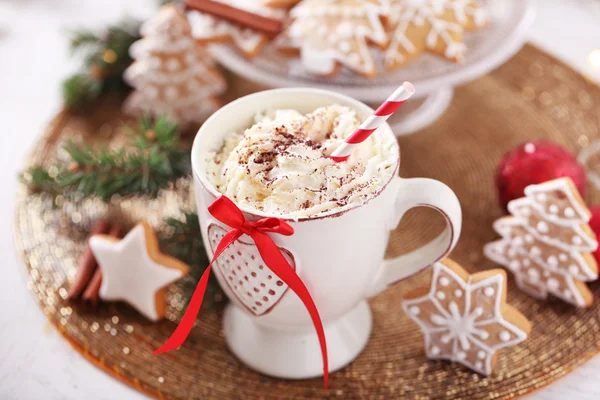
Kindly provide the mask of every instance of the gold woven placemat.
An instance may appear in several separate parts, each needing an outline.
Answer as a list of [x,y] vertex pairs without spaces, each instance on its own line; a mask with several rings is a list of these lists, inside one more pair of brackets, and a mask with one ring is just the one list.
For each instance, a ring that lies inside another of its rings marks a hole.
[[[174,328],[191,287],[185,283],[170,288],[168,320],[153,325],[123,304],[106,304],[94,311],[66,303],[66,289],[75,274],[76,265],[87,230],[94,219],[105,214],[130,222],[145,217],[161,232],[164,228],[162,220],[190,207],[189,181],[183,179],[155,200],[114,198],[108,205],[90,199],[77,206],[63,199],[54,200],[42,195],[28,195],[23,188],[17,197],[15,241],[29,272],[28,284],[49,319],[83,356],[115,377],[156,398],[181,399],[399,399],[505,399],[528,393],[560,378],[600,351],[600,297],[590,310],[578,310],[557,301],[539,302],[519,292],[511,280],[507,299],[533,322],[532,336],[521,345],[502,353],[494,374],[486,379],[457,365],[425,359],[422,336],[400,309],[402,293],[424,281],[423,275],[400,284],[371,301],[374,313],[373,335],[364,352],[351,365],[332,375],[330,391],[323,391],[321,379],[290,381],[268,378],[246,368],[229,353],[225,345],[220,323],[222,306],[203,311],[188,341],[180,350],[156,358],[149,353],[163,343]],[[549,138],[576,153],[600,136],[600,90],[565,65],[529,45],[504,66],[489,75],[458,89],[449,111],[434,125],[415,135],[401,139],[402,157],[401,175],[407,177],[425,176],[443,181],[456,191],[464,210],[463,234],[452,257],[471,271],[497,267],[482,256],[482,245],[496,237],[490,225],[500,214],[493,181],[495,169],[503,153],[527,139]],[[120,116],[117,105],[106,100],[91,116],[79,117],[63,113],[57,117],[35,149],[31,163],[63,156],[56,148],[67,138],[92,141],[104,140],[117,145],[121,123],[132,123]],[[441,218],[429,210],[412,210],[392,236],[388,256],[395,256],[431,238],[443,228]],[[589,204],[600,203],[600,194],[589,187]],[[592,289],[599,298],[600,284],[592,284]],[[245,84],[244,92],[256,89]]]

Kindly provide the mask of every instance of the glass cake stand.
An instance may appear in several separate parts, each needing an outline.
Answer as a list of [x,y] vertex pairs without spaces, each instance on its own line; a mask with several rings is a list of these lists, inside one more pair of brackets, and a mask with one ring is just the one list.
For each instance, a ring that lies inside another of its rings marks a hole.
[[[462,63],[451,63],[435,55],[425,54],[395,71],[383,72],[374,79],[363,78],[347,70],[342,70],[340,74],[332,78],[325,79],[311,74],[303,66],[298,58],[284,57],[273,44],[252,60],[248,60],[237,52],[229,45],[220,44],[211,46],[211,51],[219,63],[241,76],[267,87],[311,87],[330,90],[342,93],[363,101],[376,107],[383,101],[404,81],[411,81],[417,89],[416,97],[404,106],[391,120],[395,133],[399,136],[413,133],[429,125],[442,115],[450,104],[453,96],[453,88],[483,76],[512,57],[525,44],[525,35],[535,16],[534,0],[483,0],[484,5],[488,8],[491,18],[489,26],[482,31],[466,33],[465,40],[469,50]],[[381,54],[374,51],[377,62],[381,65]]]

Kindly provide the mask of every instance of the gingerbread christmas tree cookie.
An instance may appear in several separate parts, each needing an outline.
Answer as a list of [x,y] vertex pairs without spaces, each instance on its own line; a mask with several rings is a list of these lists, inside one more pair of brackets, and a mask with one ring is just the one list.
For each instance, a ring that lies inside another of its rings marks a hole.
[[460,61],[467,49],[463,39],[464,32],[483,28],[487,23],[487,12],[474,0],[392,0],[392,5],[387,27],[391,33],[391,42],[384,55],[384,65],[388,70],[401,66],[413,58],[426,51],[441,55],[452,61]]
[[102,276],[102,281],[99,293],[100,299],[108,301],[125,301],[136,309],[147,318],[154,321],[164,318],[166,309],[165,290],[166,286],[180,279],[189,273],[189,267],[177,259],[161,254],[158,244],[158,239],[149,224],[142,222],[136,226],[121,240],[105,235],[95,235],[90,238],[89,245],[98,263]]
[[170,4],[161,8],[157,15],[143,25],[141,33],[145,38],[133,44],[130,51],[132,56],[136,61],[126,70],[124,78],[135,90],[125,101],[124,108],[127,113],[137,116],[150,115],[156,117],[166,117],[182,125],[198,125],[220,106],[219,101],[214,97],[225,91],[226,87],[225,81],[216,68],[212,59],[203,47],[192,38],[190,26],[183,13],[174,5]]
[[526,197],[512,201],[507,205],[511,216],[501,218],[494,223],[494,229],[502,236],[501,240],[487,244],[483,250],[487,257],[504,266],[514,273],[518,287],[536,298],[545,299],[550,294],[579,307],[586,307],[592,305],[593,297],[585,282],[596,280],[598,276],[598,266],[591,253],[596,250],[598,245],[596,237],[588,224],[591,214],[570,178],[560,178],[546,183],[528,186],[525,190]]
[[498,350],[516,345],[526,339],[531,329],[529,321],[514,308],[506,303],[506,273],[500,269],[481,272],[471,275],[450,259],[434,264],[431,280],[428,286],[411,291],[404,297],[403,308],[410,318],[417,323],[423,332],[425,341],[425,348],[428,358],[447,360],[460,363],[483,375],[491,375]]
[[279,42],[279,47],[285,50],[291,50],[299,52],[303,65],[312,73],[323,76],[332,76],[337,74],[341,65],[368,78],[377,75],[377,68],[369,47],[370,43],[383,48],[388,44],[388,38],[383,24],[383,20],[389,11],[386,1],[372,0],[304,0],[290,11],[293,21]]

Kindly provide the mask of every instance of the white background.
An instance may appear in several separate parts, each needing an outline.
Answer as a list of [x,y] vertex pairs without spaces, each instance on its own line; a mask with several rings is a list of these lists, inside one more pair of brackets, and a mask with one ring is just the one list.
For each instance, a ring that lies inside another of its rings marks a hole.
[[[79,27],[100,27],[125,15],[149,16],[154,6],[155,0],[0,0],[0,176],[3,190],[0,199],[0,250],[1,259],[0,271],[0,400],[110,399],[135,400],[146,398],[99,371],[75,352],[49,324],[26,288],[24,270],[15,257],[11,230],[17,175],[23,159],[34,140],[43,130],[45,125],[60,108],[59,81],[78,66],[68,55],[65,29]],[[600,81],[600,71],[592,68],[587,58],[591,50],[600,47],[600,0],[542,0],[537,22],[529,34],[534,43],[569,63],[575,68]],[[527,399],[600,399],[600,355],[567,377],[532,395]]]

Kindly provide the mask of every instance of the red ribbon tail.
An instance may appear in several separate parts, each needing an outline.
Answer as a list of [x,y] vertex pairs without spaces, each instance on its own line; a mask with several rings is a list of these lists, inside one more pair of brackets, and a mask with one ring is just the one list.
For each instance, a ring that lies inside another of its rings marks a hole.
[[323,325],[317,308],[308,290],[302,281],[286,260],[277,246],[267,234],[255,231],[252,235],[261,256],[268,267],[284,282],[295,292],[304,304],[311,318],[317,334],[321,349],[323,362],[323,369],[324,373],[323,377],[325,390],[328,388],[328,358],[326,340]]
[[171,336],[159,349],[155,350],[152,354],[157,355],[174,350],[182,345],[187,338],[193,327],[202,304],[210,275],[211,268],[210,264],[203,274],[195,290],[190,302],[184,315],[176,329]]
[[159,349],[155,350],[152,354],[157,355],[174,350],[181,346],[187,338],[193,327],[199,312],[201,308],[210,275],[212,263],[220,256],[222,252],[241,236],[241,232],[235,229],[226,234],[220,242],[210,263],[204,272],[196,288],[184,315],[176,329],[171,336]]

